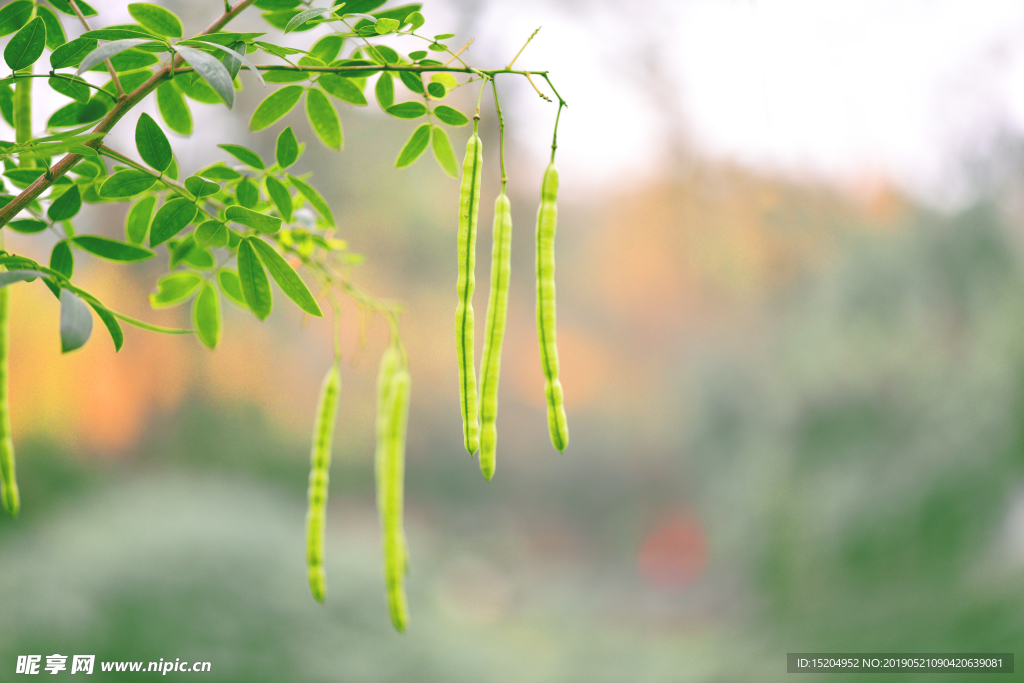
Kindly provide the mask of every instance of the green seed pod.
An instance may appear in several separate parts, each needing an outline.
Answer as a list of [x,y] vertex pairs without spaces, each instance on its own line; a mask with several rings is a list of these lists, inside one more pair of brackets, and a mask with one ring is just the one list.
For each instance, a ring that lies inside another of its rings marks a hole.
[[328,371],[322,383],[314,429],[314,437],[311,452],[311,468],[309,480],[307,524],[307,561],[310,587],[314,598],[321,603],[325,600],[325,575],[323,566],[325,518],[328,490],[332,442],[340,389],[340,376],[337,360]]
[[404,582],[404,577],[408,570],[408,551],[403,526],[404,466],[405,444],[410,384],[410,377],[397,349],[394,354],[384,353],[378,378],[378,409],[377,424],[378,438],[376,463],[378,504],[383,534],[385,580],[391,617],[396,630],[404,632],[408,619],[408,611]]
[[512,228],[510,202],[503,190],[495,202],[490,292],[487,313],[481,374],[480,403],[481,431],[480,436],[480,469],[488,481],[492,479],[496,464],[496,429],[497,401],[501,351],[507,315],[509,286],[511,267],[511,234]]
[[457,287],[459,299],[456,312],[456,330],[460,385],[460,403],[463,421],[465,449],[472,455],[479,449],[479,438],[478,401],[474,357],[474,317],[472,303],[475,286],[475,267],[476,233],[479,209],[482,168],[482,148],[480,138],[474,133],[469,139],[464,163],[460,197],[458,243],[458,276]]
[[11,516],[17,516],[20,508],[20,498],[15,473],[15,460],[9,415],[8,392],[9,307],[8,300],[8,289],[4,286],[0,291],[0,487],[2,491],[3,506]]
[[558,378],[558,358],[556,342],[556,325],[554,263],[554,241],[556,230],[557,208],[558,173],[552,161],[547,168],[543,177],[540,209],[538,213],[536,240],[537,304],[537,325],[542,365],[546,381],[545,391],[547,400],[549,429],[553,446],[563,453],[568,443],[568,435],[562,387]]

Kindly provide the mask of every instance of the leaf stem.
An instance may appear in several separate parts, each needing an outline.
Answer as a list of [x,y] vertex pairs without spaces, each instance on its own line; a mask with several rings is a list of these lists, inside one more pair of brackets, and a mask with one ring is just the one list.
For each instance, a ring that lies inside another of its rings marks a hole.
[[502,192],[506,190],[507,179],[505,163],[505,126],[501,108],[500,106],[496,84],[496,79],[490,78],[493,91],[496,110],[499,126],[499,155],[501,174],[501,180]]

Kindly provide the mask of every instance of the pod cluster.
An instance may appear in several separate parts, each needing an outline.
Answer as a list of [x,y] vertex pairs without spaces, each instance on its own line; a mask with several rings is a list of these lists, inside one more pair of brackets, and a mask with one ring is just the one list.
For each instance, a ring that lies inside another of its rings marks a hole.
[[[479,449],[481,471],[488,480],[493,477],[496,465],[496,432],[497,400],[501,350],[507,316],[509,291],[512,223],[510,202],[503,188],[495,203],[490,289],[486,321],[479,401],[473,359],[474,337],[472,300],[475,284],[475,247],[482,160],[481,142],[475,131],[467,145],[460,195],[458,245],[458,302],[456,310],[456,330],[460,388],[460,401],[466,450],[472,455]],[[563,453],[569,442],[562,387],[559,378],[556,338],[555,287],[555,240],[557,213],[558,172],[553,162],[547,168],[543,178],[536,234],[536,284],[537,300],[536,317],[551,440],[556,450]]]

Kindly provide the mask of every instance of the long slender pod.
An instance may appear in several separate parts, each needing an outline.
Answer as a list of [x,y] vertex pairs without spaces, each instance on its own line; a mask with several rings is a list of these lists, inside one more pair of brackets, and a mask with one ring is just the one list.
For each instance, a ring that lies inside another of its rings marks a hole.
[[498,387],[502,344],[507,316],[509,286],[511,267],[511,235],[512,227],[510,202],[504,191],[498,196],[495,205],[490,291],[485,328],[485,337],[481,369],[480,404],[481,429],[480,436],[480,469],[488,481],[492,479],[496,465],[496,424]]
[[474,316],[472,302],[475,286],[475,267],[476,233],[478,219],[482,170],[482,145],[475,129],[468,142],[464,161],[460,197],[458,243],[458,276],[457,287],[459,299],[456,311],[456,332],[459,369],[460,404],[463,422],[465,448],[472,455],[479,449],[479,412],[474,357]]
[[548,166],[543,177],[540,208],[538,214],[536,240],[537,306],[537,324],[541,358],[546,384],[545,390],[548,410],[548,422],[552,443],[556,450],[563,453],[568,444],[568,435],[562,387],[558,377],[558,358],[556,342],[556,331],[554,242],[556,229],[557,213],[556,205],[558,186],[558,173],[552,161]]
[[9,415],[8,394],[9,307],[7,287],[1,287],[0,292],[0,484],[2,484],[2,499],[5,510],[12,516],[17,516],[20,506],[20,498],[15,473],[15,460]]
[[383,536],[385,580],[391,617],[395,630],[404,631],[409,618],[404,581],[408,568],[408,551],[403,525],[404,469],[406,429],[410,388],[410,376],[403,362],[395,363],[385,374],[383,361],[381,377],[387,375],[387,384],[385,388],[378,387],[378,396],[383,398],[378,414],[378,503],[380,508]]
[[[9,413],[9,359],[9,296],[7,287],[1,287],[0,292],[0,487],[4,509],[12,516],[17,516],[20,509],[20,495],[16,480],[15,458]],[[31,139],[31,116],[32,108],[31,89],[33,78],[21,78],[16,82],[13,101],[16,142],[23,144]],[[29,75],[33,72],[30,67],[20,72]],[[0,236],[0,248],[2,248],[2,236]]]
[[336,359],[324,378],[321,388],[314,428],[314,435],[311,452],[311,468],[309,480],[307,523],[307,558],[309,582],[313,597],[320,602],[324,601],[325,594],[324,549],[325,514],[327,502],[332,443],[340,389],[339,363]]
[[385,351],[381,358],[377,377],[376,430],[375,472],[376,492],[376,502],[382,525],[385,519],[386,497],[386,471],[388,451],[387,444],[387,439],[390,429],[390,405],[388,392],[391,384],[391,379],[401,364],[401,353],[396,345],[392,344]]

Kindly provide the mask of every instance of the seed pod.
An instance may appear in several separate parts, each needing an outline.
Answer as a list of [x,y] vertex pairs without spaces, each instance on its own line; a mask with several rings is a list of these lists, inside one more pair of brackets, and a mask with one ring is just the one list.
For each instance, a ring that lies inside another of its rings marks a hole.
[[314,437],[311,452],[311,468],[309,480],[307,524],[307,561],[310,587],[314,598],[321,603],[325,599],[325,575],[323,566],[325,515],[327,502],[332,442],[340,388],[340,375],[337,360],[323,379],[314,428]]
[[497,401],[501,351],[507,313],[511,262],[511,234],[512,228],[510,202],[503,190],[495,202],[490,292],[487,313],[483,354],[481,367],[480,408],[481,427],[480,440],[480,470],[488,480],[492,479],[496,464],[496,427]]
[[540,209],[538,213],[536,240],[537,304],[537,325],[543,371],[546,379],[546,394],[549,429],[553,446],[563,453],[568,443],[568,435],[562,387],[558,378],[558,358],[556,342],[556,324],[554,268],[554,244],[557,214],[556,204],[558,185],[558,173],[552,161],[547,168],[543,177]]
[[404,468],[405,443],[410,384],[410,377],[398,350],[392,346],[382,358],[378,380],[377,453],[376,462],[378,507],[381,519],[384,551],[385,580],[391,617],[396,630],[404,632],[408,619],[408,611],[404,582],[408,567],[408,552],[403,526]]
[[474,318],[472,300],[475,287],[475,267],[476,233],[479,209],[482,168],[482,148],[480,138],[474,133],[469,139],[464,163],[460,197],[458,244],[458,276],[457,287],[459,299],[456,312],[456,331],[460,386],[460,404],[463,422],[465,448],[472,456],[479,448],[479,412],[474,359]]
[[9,320],[8,289],[4,286],[0,291],[0,487],[2,491],[3,506],[11,516],[17,516],[20,506],[20,498],[15,473],[15,460],[9,415],[8,392],[8,376]]

